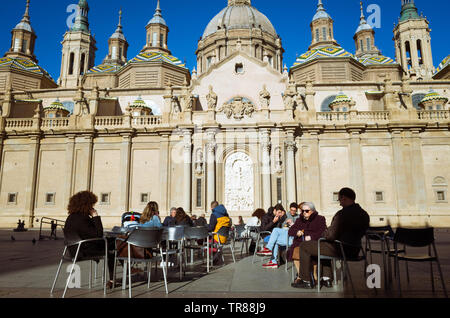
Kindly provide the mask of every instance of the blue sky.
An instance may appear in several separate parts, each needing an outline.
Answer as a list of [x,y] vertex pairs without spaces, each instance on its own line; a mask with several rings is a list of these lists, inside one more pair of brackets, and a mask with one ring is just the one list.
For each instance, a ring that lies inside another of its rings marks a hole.
[[[90,27],[97,41],[96,65],[100,64],[106,55],[108,47],[107,41],[115,30],[118,22],[118,11],[122,6],[124,32],[130,45],[128,55],[129,60],[139,53],[145,42],[145,26],[154,14],[157,0],[88,0],[90,8],[89,17]],[[173,55],[186,62],[190,71],[196,64],[195,52],[197,43],[209,21],[227,5],[227,0],[199,0],[195,1],[177,0],[161,0],[162,15],[170,27],[169,47]],[[288,67],[292,66],[297,56],[307,51],[311,38],[309,25],[317,7],[317,0],[253,0],[251,4],[268,17],[280,36],[285,50],[284,62]],[[67,21],[72,12],[66,12],[69,5],[78,3],[78,0],[31,0],[31,23],[38,37],[35,52],[40,66],[47,70],[55,80],[59,78],[63,35],[68,30]],[[416,7],[430,20],[433,60],[436,67],[450,52],[450,46],[448,26],[448,12],[450,12],[450,0],[416,0]],[[335,37],[339,44],[351,53],[355,52],[353,36],[359,23],[360,11],[359,0],[323,0],[326,10],[334,20]],[[365,9],[371,4],[377,4],[381,10],[381,28],[376,29],[376,44],[384,55],[395,58],[395,52],[393,39],[393,28],[400,15],[401,0],[363,0]],[[9,49],[11,41],[11,31],[23,16],[26,0],[3,1],[0,16],[0,56]],[[365,12],[367,18],[372,13]]]

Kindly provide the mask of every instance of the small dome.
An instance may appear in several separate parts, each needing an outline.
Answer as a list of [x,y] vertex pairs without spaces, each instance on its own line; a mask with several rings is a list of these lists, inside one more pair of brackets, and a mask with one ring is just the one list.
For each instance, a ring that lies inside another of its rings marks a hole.
[[297,58],[296,63],[295,61],[294,66],[300,65],[310,61],[322,58],[335,57],[353,57],[353,55],[341,47],[337,46],[323,46],[306,52]]
[[30,24],[26,21],[23,21],[23,20],[15,26],[14,30],[24,30],[29,32],[34,33],[34,31]]
[[366,23],[362,23],[364,24],[360,24],[355,32],[356,35],[358,33],[365,30],[369,30],[370,31],[374,29],[368,24]]
[[150,110],[150,112],[152,111],[151,107],[149,107],[143,99],[142,99],[140,95],[129,107],[132,108],[144,108]]
[[160,1],[158,0],[157,5],[157,7],[155,11],[154,15],[151,20],[147,23],[147,25],[152,24],[161,24],[167,26],[166,22],[162,16],[162,11],[160,8]]
[[203,39],[221,29],[231,30],[232,29],[247,29],[258,28],[265,32],[270,34],[275,37],[278,37],[277,32],[268,18],[251,5],[244,5],[230,5],[225,8],[210,21],[205,30],[202,37]]
[[325,18],[327,19],[331,19],[331,17],[326,11],[323,5],[321,0],[320,0],[317,7],[317,11],[312,20],[312,21],[316,21],[316,20]]
[[329,104],[329,106],[331,109],[333,105],[340,103],[348,103],[352,102],[352,99],[347,96],[347,95],[342,92],[339,92],[335,99]]
[[53,109],[54,110],[63,110],[69,112],[69,110],[61,103],[59,99],[57,99],[49,105],[47,106],[42,107],[47,110]]
[[443,103],[447,103],[449,99],[443,96],[442,96],[438,93],[433,90],[429,90],[431,91],[427,94],[425,96],[420,102],[419,105],[423,104],[425,102],[433,100],[441,100],[445,102]]

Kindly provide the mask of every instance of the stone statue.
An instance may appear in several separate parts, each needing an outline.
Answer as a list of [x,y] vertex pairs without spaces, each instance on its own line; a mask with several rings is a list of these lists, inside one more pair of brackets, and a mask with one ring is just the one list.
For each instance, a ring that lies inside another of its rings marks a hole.
[[195,170],[195,172],[198,176],[199,175],[203,174],[203,152],[199,147],[196,152]]
[[267,90],[266,85],[265,86],[264,84],[263,89],[259,94],[260,97],[260,101],[262,108],[268,108],[270,104],[271,95],[270,94]]
[[210,84],[209,88],[209,92],[207,96],[206,95],[207,100],[208,110],[213,110],[216,108],[217,104],[217,102],[218,98],[216,93],[214,93],[213,88]]
[[294,108],[296,101],[296,97],[297,93],[295,90],[292,85],[289,85],[287,89],[285,91],[283,95],[283,101],[285,105],[286,109],[294,109]]
[[219,112],[223,112],[227,117],[229,120],[233,115],[233,118],[237,120],[241,120],[244,116],[252,117],[253,113],[255,112],[255,108],[253,104],[252,103],[248,101],[244,101],[242,97],[237,97],[235,98],[229,102],[224,104],[218,111]]
[[181,112],[181,111],[178,98],[176,96],[172,96],[171,98],[172,112],[175,114],[177,114]]

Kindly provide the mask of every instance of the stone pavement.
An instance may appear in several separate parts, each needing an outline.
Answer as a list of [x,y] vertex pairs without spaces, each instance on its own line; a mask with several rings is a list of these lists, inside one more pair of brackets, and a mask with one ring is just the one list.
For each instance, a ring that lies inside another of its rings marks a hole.
[[[352,298],[351,286],[347,283],[344,289],[340,285],[330,289],[323,288],[321,292],[291,288],[291,268],[292,264],[288,264],[288,271],[282,266],[278,269],[264,269],[260,266],[266,260],[258,256],[252,265],[252,256],[240,255],[240,243],[236,243],[236,263],[233,263],[229,249],[225,249],[225,265],[215,267],[209,274],[205,275],[205,266],[199,262],[192,266],[188,266],[185,278],[180,282],[177,269],[171,269],[168,278],[169,295],[165,295],[161,269],[157,275],[152,274],[152,281],[149,289],[147,289],[146,278],[143,274],[134,275],[133,297],[140,298],[250,298],[254,299],[287,298]],[[63,240],[38,240],[39,232],[33,229],[26,232],[19,233],[4,228],[0,233],[0,298],[56,298],[61,297],[67,275],[66,270],[68,264],[64,262],[54,295],[50,296],[50,290],[63,248]],[[436,292],[432,293],[430,274],[430,266],[426,263],[410,263],[409,267],[411,283],[407,284],[404,264],[401,264],[402,280],[402,297],[407,298],[443,298],[444,294],[436,265],[433,265]],[[392,285],[391,290],[386,290],[382,278],[382,288],[375,291],[367,288],[363,272],[364,262],[349,265],[358,298],[399,298],[396,281]],[[435,235],[437,248],[447,289],[450,289],[450,229],[437,229]],[[104,298],[101,282],[101,270],[92,289],[88,289],[88,262],[82,262],[81,266],[82,280],[80,289],[69,289],[66,298]],[[108,291],[106,298],[128,298],[128,290],[122,290],[120,286]],[[374,254],[374,263],[381,264],[381,256]],[[117,276],[121,277],[121,266]],[[33,238],[37,239],[36,244],[32,242]]]

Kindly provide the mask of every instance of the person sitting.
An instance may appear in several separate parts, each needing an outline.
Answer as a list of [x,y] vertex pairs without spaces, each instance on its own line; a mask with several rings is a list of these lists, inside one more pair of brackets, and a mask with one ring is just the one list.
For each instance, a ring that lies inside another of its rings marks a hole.
[[[277,228],[281,228],[287,224],[288,224],[287,219],[286,212],[282,204],[277,204],[274,208],[275,213],[273,214],[275,215],[272,221],[272,222],[269,223],[261,226],[261,231],[268,231],[272,233],[273,233],[273,229]],[[264,247],[262,251],[257,252],[257,255],[262,256],[268,255],[272,255],[272,251],[266,247]],[[269,242],[271,235],[267,235],[269,236],[264,237],[264,242],[267,243]],[[269,265],[270,262],[266,264]]]
[[[288,248],[287,256],[288,262],[293,260],[298,274],[299,272],[300,265],[299,258],[299,246],[302,241],[316,241],[320,239],[322,234],[326,229],[326,220],[324,216],[319,215],[313,203],[309,202],[304,202],[299,205],[301,215],[294,224],[289,228],[288,234],[290,237],[294,237],[289,249]],[[299,279],[295,280],[298,282]]]
[[194,226],[198,227],[201,226],[207,226],[207,221],[205,217],[205,214],[201,214],[199,218],[194,222]]
[[[361,238],[365,235],[370,223],[370,218],[367,212],[362,209],[360,205],[355,203],[356,195],[352,189],[348,188],[343,188],[339,191],[338,198],[342,209],[337,212],[333,218],[331,225],[324,232],[321,236],[327,240],[321,244],[321,255],[336,257],[342,257],[339,244],[333,241],[338,240],[343,243],[345,256],[350,258],[355,257],[359,254],[361,243]],[[302,242],[299,246],[300,270],[299,279],[292,284],[292,287],[309,289],[314,288],[314,282],[311,278],[312,264],[312,260],[318,256],[318,242],[314,240]],[[323,270],[324,276],[331,277],[331,261],[323,261]],[[318,282],[328,287],[332,286],[331,279]]]
[[213,208],[209,224],[208,229],[210,232],[219,233],[218,235],[214,235],[214,242],[218,242],[223,243],[222,244],[226,242],[228,238],[222,235],[221,236],[219,232],[222,228],[223,227],[227,227],[231,228],[231,220],[224,205],[219,205],[214,208]]
[[159,207],[157,203],[158,202],[150,201],[145,208],[143,212],[139,221],[140,223],[139,227],[149,228],[152,227],[160,228],[162,225],[159,216]]
[[277,268],[284,262],[280,257],[280,264],[278,264],[278,255],[279,247],[286,247],[288,244],[291,245],[293,241],[293,237],[288,237],[288,230],[300,216],[297,213],[298,207],[297,203],[291,203],[290,206],[289,213],[283,223],[281,228],[276,227],[273,229],[268,241],[266,248],[261,251],[258,255],[271,255],[271,258],[268,263],[263,264],[263,268]]
[[186,213],[182,207],[180,207],[176,209],[175,220],[175,225],[178,226],[187,226],[191,227],[193,226],[193,222],[192,220]]
[[266,213],[263,209],[259,208],[254,211],[251,218],[249,219],[245,225],[245,236],[253,238],[251,239],[257,241],[257,233],[250,230],[253,228],[260,226],[261,224],[262,219]]
[[171,227],[175,226],[175,220],[176,210],[178,210],[174,207],[173,206],[170,210],[170,214],[164,219],[163,224],[164,227]]
[[[65,239],[72,237],[76,237],[83,240],[98,238],[103,238],[103,227],[101,219],[94,207],[98,200],[97,196],[93,193],[89,191],[83,191],[75,194],[69,199],[68,210],[69,215],[66,220],[64,228],[64,233]],[[88,242],[81,245],[78,256],[80,257],[105,256],[105,242],[99,239],[98,241]],[[115,244],[114,240],[108,240],[108,244],[107,248],[108,252],[108,268],[110,281],[107,284],[110,289],[113,285],[114,255]],[[72,257],[75,257],[77,250],[77,246],[73,245],[68,248],[69,252]]]

